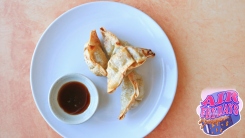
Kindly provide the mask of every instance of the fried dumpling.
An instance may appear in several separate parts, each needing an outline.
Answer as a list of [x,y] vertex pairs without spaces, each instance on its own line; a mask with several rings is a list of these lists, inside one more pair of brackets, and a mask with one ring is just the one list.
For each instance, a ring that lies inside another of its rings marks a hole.
[[113,52],[115,45],[120,42],[118,38],[112,33],[111,32],[106,30],[105,28],[101,27],[100,30],[103,37],[103,41],[104,45],[103,46],[104,50],[109,58],[110,58]]
[[128,51],[135,61],[135,63],[130,66],[129,69],[129,70],[134,68],[138,67],[144,63],[148,58],[156,56],[155,55],[154,51],[153,53],[152,50],[138,47],[130,46],[125,46],[121,44],[123,43],[119,42],[114,45],[114,49],[112,53],[113,54],[117,52],[118,47],[122,46],[126,47]]
[[146,58],[152,57],[156,56],[154,55],[156,54],[149,49],[147,49],[136,47],[130,46],[126,46],[126,47],[128,51],[136,62],[129,67],[129,70],[140,66],[141,65],[148,59]]
[[107,72],[106,71],[108,60],[105,54],[102,49],[100,41],[95,30],[92,30],[90,34],[90,38],[88,42],[85,44],[84,49],[84,57],[85,61],[89,68],[95,75],[100,76],[107,76]]
[[108,62],[108,66],[106,70],[107,72],[107,92],[110,93],[111,93],[120,85],[127,70],[135,61],[129,53],[126,48],[127,47],[119,46],[118,45],[116,52],[113,54]]
[[100,30],[103,37],[104,45],[104,50],[110,59],[111,55],[116,52],[114,52],[117,45],[125,46],[136,62],[130,68],[130,69],[135,68],[141,65],[145,62],[147,58],[156,56],[155,55],[155,53],[153,53],[150,49],[146,49],[132,46],[126,41],[121,40],[115,35],[111,32],[106,30],[105,28],[101,27]]
[[143,80],[141,76],[134,71],[133,71],[129,73],[128,76],[125,77],[122,83],[121,101],[121,109],[119,117],[119,120],[122,120],[125,116],[128,111],[132,108],[136,107],[140,103],[143,98],[144,94],[143,87]]

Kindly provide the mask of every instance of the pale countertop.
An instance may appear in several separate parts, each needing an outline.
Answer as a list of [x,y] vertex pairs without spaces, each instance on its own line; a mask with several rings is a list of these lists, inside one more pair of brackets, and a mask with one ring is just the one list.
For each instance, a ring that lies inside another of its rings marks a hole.
[[[175,98],[171,107],[167,115],[157,128],[146,137],[149,138],[178,137],[208,137],[199,128],[197,123],[199,118],[196,112],[196,108],[201,99],[201,92],[204,88],[211,87],[217,87],[234,88],[238,91],[241,98],[245,99],[245,0],[156,0],[152,1],[144,0],[138,1],[124,0],[120,0],[120,2],[133,6],[143,11],[155,20],[167,34],[173,46],[177,59],[179,75],[178,76],[178,84]],[[30,65],[33,52],[37,42],[43,32],[52,21],[67,10],[84,3],[88,2],[88,0],[74,0],[70,1],[64,0],[0,0],[0,7],[0,86],[0,137],[60,137],[44,120],[38,111],[33,99],[30,84]],[[241,113],[241,121],[237,124],[225,132],[221,137],[245,137],[245,113],[244,109]]]

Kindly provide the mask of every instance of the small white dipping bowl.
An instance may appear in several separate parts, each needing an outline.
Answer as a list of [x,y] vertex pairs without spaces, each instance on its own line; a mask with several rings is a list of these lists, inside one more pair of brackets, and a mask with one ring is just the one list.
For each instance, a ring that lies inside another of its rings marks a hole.
[[[62,77],[57,80],[52,86],[50,90],[49,99],[49,105],[52,112],[56,118],[65,123],[70,124],[79,124],[84,122],[91,118],[93,114],[94,114],[96,110],[98,105],[99,99],[98,93],[96,88],[92,81],[83,75],[81,74],[76,73],[74,74],[69,74]],[[82,113],[76,115],[72,115],[65,112],[60,106],[58,102],[58,93],[61,87],[65,84],[69,82],[75,82],[73,81],[79,82],[85,85],[87,88],[90,94],[90,103],[87,109]]]

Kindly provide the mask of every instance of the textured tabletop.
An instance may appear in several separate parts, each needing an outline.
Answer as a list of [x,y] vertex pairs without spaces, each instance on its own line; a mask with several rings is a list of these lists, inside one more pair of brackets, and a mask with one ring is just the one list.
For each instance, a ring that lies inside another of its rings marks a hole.
[[[139,1],[127,0],[118,1],[132,6],[139,9],[147,14],[155,20],[165,32],[170,40],[176,55],[178,67],[178,84],[175,98],[171,107],[168,113],[161,123],[146,137],[151,138],[176,137],[209,137],[200,130],[198,123],[199,118],[196,112],[196,108],[201,99],[201,91],[205,88],[210,87],[214,88],[219,87],[236,89],[242,99],[245,99],[245,0],[143,0]],[[88,0],[0,0],[0,114],[0,137],[13,137],[17,138],[36,137],[60,137],[43,119],[36,106],[33,99],[30,84],[30,65],[32,56],[36,45],[42,33],[54,19],[66,11],[78,5],[88,2]],[[244,109],[241,113],[241,121],[233,127],[227,130],[222,136],[225,137],[245,137]]]

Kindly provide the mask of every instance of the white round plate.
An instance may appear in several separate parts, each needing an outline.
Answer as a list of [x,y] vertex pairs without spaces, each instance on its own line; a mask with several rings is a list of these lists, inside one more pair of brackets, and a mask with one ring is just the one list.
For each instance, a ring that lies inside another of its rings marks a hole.
[[[175,95],[178,75],[176,59],[173,49],[166,35],[156,22],[139,10],[124,4],[113,2],[93,2],[73,8],[56,19],[46,30],[38,42],[32,59],[30,75],[32,92],[34,99],[39,110],[46,122],[58,133],[64,137],[95,137],[108,138],[143,137],[150,133],[162,120],[165,116],[170,108]],[[103,39],[98,28],[104,27],[113,33],[121,39],[127,41],[132,45],[150,49],[156,53],[156,56],[147,60],[144,64],[137,69],[137,72],[143,76],[145,87],[145,96],[141,104],[127,113],[125,118],[121,122],[118,118],[120,111],[120,94],[121,88],[119,88],[112,94],[106,93],[107,81],[106,77],[99,77],[94,75],[88,68],[83,57],[83,52],[84,44],[88,41],[91,30],[96,29],[100,39]],[[87,121],[78,125],[71,125],[63,123],[57,119],[51,112],[48,105],[48,97],[50,88],[55,81],[62,76],[71,73],[79,73],[83,74],[93,81],[98,90],[99,96],[99,104],[97,109],[93,116]]]

